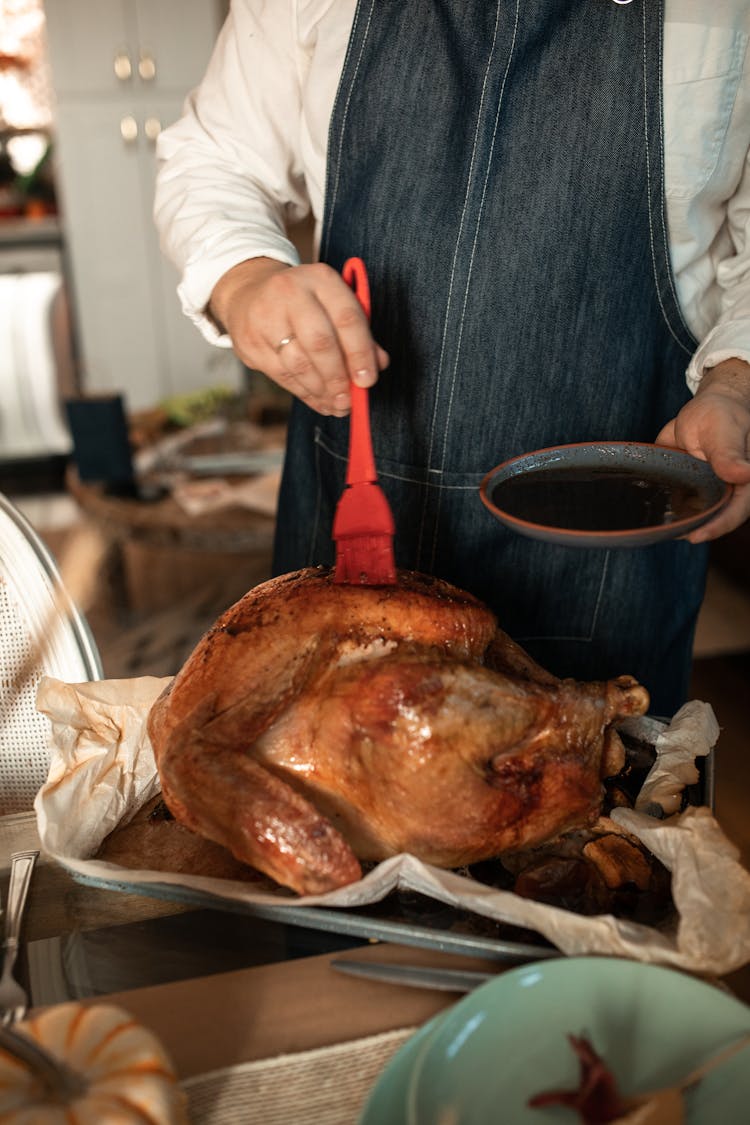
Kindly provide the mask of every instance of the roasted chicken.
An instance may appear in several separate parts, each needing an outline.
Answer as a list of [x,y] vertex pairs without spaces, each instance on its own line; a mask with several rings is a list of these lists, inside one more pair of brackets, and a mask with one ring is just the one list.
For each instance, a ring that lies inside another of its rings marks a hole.
[[408,852],[441,867],[457,867],[538,844],[574,827],[594,823],[602,806],[602,780],[622,766],[622,746],[612,726],[618,719],[647,711],[648,692],[628,675],[597,684],[558,680],[540,667],[499,628],[493,613],[470,595],[439,580],[402,571],[395,587],[336,586],[328,568],[309,568],[257,586],[224,613],[202,639],[150,713],[149,726],[165,802],[178,822],[229,849],[237,858],[299,893],[320,893],[359,879],[361,862]]

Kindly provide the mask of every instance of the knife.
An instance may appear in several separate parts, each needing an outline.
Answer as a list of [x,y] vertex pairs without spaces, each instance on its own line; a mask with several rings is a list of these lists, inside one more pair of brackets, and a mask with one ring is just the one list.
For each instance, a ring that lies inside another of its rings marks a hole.
[[343,973],[382,982],[437,990],[466,993],[496,978],[496,974],[484,972],[431,967],[337,959],[330,962],[332,968]]

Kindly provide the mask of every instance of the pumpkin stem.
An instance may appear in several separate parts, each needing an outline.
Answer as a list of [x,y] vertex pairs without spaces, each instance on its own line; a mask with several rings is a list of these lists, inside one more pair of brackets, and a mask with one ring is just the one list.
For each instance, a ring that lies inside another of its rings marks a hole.
[[52,1096],[59,1101],[68,1102],[83,1095],[88,1088],[88,1082],[81,1074],[62,1062],[25,1035],[6,1027],[0,1027],[0,1046],[31,1069]]

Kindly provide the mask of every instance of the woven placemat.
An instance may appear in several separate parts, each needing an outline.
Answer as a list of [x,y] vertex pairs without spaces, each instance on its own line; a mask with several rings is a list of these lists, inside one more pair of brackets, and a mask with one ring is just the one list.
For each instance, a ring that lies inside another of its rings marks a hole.
[[233,1125],[256,1122],[266,1125],[300,1125],[313,1122],[317,1125],[354,1125],[376,1080],[390,1058],[415,1032],[415,1027],[388,1032],[344,1043],[227,1068],[186,1080],[182,1084],[188,1098],[191,1125]]

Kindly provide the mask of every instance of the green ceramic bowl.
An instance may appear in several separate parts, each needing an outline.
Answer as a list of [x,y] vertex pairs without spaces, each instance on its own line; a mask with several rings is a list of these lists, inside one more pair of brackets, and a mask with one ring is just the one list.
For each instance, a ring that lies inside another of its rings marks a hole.
[[[361,1125],[558,1125],[578,1122],[578,1115],[565,1107],[530,1109],[528,1099],[545,1089],[577,1087],[580,1069],[567,1035],[585,1036],[610,1066],[624,1094],[641,1094],[679,1081],[699,1063],[750,1032],[750,1008],[715,987],[673,970],[615,958],[589,957],[541,962],[510,970],[470,994],[427,1025],[401,1049],[383,1073],[361,1117]],[[711,1073],[686,1098],[689,1125],[744,1125],[750,1118],[750,1047],[746,1047]]]

